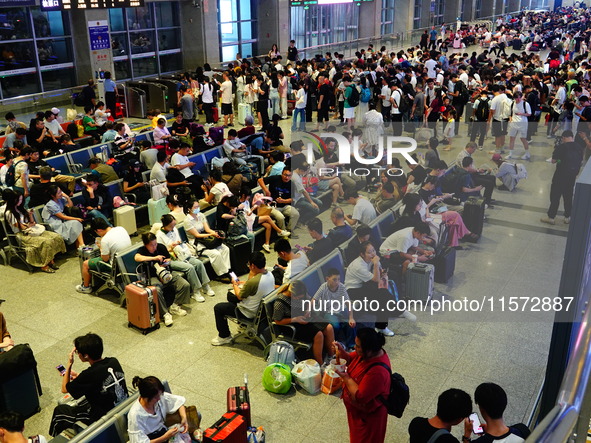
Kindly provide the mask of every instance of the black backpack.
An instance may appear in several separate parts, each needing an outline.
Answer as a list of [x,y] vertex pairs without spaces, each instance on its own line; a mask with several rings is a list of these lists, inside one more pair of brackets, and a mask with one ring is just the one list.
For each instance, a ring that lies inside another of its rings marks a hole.
[[15,174],[16,166],[24,161],[25,160],[22,160],[15,163],[13,161],[13,164],[9,167],[5,177],[5,184],[7,187],[11,187],[15,185],[16,181],[16,177]]
[[479,98],[479,103],[477,108],[476,109],[475,114],[477,121],[487,121],[488,119],[490,107],[490,101],[488,98],[486,99]]
[[351,84],[350,89],[351,87],[351,93],[348,99],[347,100],[350,107],[355,107],[359,105],[360,101],[360,95],[358,90],[356,86]]
[[462,80],[458,80],[457,84],[456,82],[456,86],[458,89],[458,93],[459,91],[458,98],[460,103],[465,105],[470,99],[470,94],[466,86]]
[[409,402],[410,398],[410,393],[409,388],[404,379],[403,376],[397,373],[392,373],[389,367],[384,362],[378,362],[369,366],[364,372],[369,371],[372,367],[381,366],[385,368],[390,375],[391,384],[390,385],[390,391],[387,398],[379,397],[379,399],[387,409],[389,415],[392,415],[398,418],[401,418],[405,409]]

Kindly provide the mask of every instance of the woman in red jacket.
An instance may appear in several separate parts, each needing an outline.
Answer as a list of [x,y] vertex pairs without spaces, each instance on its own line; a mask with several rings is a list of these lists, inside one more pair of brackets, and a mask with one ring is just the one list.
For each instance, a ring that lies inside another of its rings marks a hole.
[[338,372],[343,381],[343,391],[342,396],[347,412],[351,443],[377,443],[384,442],[385,438],[388,416],[387,410],[379,397],[387,398],[390,390],[390,374],[381,364],[391,367],[389,357],[384,349],[385,339],[383,335],[370,328],[359,329],[355,341],[355,351],[347,353],[341,344],[335,342],[339,358],[347,360],[347,372]]

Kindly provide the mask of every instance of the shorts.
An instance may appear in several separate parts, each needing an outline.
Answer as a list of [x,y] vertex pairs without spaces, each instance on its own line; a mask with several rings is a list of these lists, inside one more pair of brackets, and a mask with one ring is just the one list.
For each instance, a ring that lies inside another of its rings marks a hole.
[[347,108],[344,108],[344,119],[350,119],[355,118],[355,107],[351,107]]
[[527,123],[524,123],[526,124],[519,122],[521,123],[509,123],[508,130],[508,134],[511,138],[515,137],[522,138],[527,138]]
[[327,108],[321,107],[323,108],[319,108],[317,114],[317,119],[318,123],[322,123],[324,121],[328,122],[329,120],[329,108]]
[[492,119],[491,131],[491,135],[495,137],[499,137],[504,136],[507,134],[507,122],[505,121],[500,121]]
[[90,259],[89,258],[88,263],[89,269],[96,271],[103,272],[109,272],[111,269],[111,265],[108,263],[103,261],[101,257],[94,257]]
[[232,104],[230,104],[222,103],[222,109],[221,107],[222,115],[232,115],[233,113],[233,109]]

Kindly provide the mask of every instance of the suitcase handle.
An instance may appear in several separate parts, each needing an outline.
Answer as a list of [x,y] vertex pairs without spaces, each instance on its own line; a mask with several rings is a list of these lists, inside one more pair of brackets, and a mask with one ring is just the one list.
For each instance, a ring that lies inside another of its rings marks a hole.
[[240,414],[234,413],[234,416],[230,418],[226,418],[222,416],[218,421],[211,426],[211,428],[216,428],[216,431],[208,438],[212,439],[227,426],[231,423],[231,421],[235,419]]

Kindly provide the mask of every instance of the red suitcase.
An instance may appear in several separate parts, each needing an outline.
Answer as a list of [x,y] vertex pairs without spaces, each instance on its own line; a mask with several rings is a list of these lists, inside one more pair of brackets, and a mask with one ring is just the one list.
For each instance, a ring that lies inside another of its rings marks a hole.
[[135,282],[126,286],[125,291],[128,316],[128,327],[134,327],[140,330],[144,335],[160,327],[160,317],[158,299],[158,289],[154,286],[147,286],[139,282]]
[[214,107],[213,109],[212,107],[212,116],[215,124],[216,123],[219,121],[219,109],[218,107]]
[[227,392],[227,406],[228,412],[235,412],[243,416],[246,422],[247,428],[251,428],[251,413],[246,374],[245,377],[245,382],[244,386],[230,387]]
[[203,438],[203,443],[247,443],[247,428],[245,420],[240,414],[232,412],[227,412],[212,426],[204,431]]

